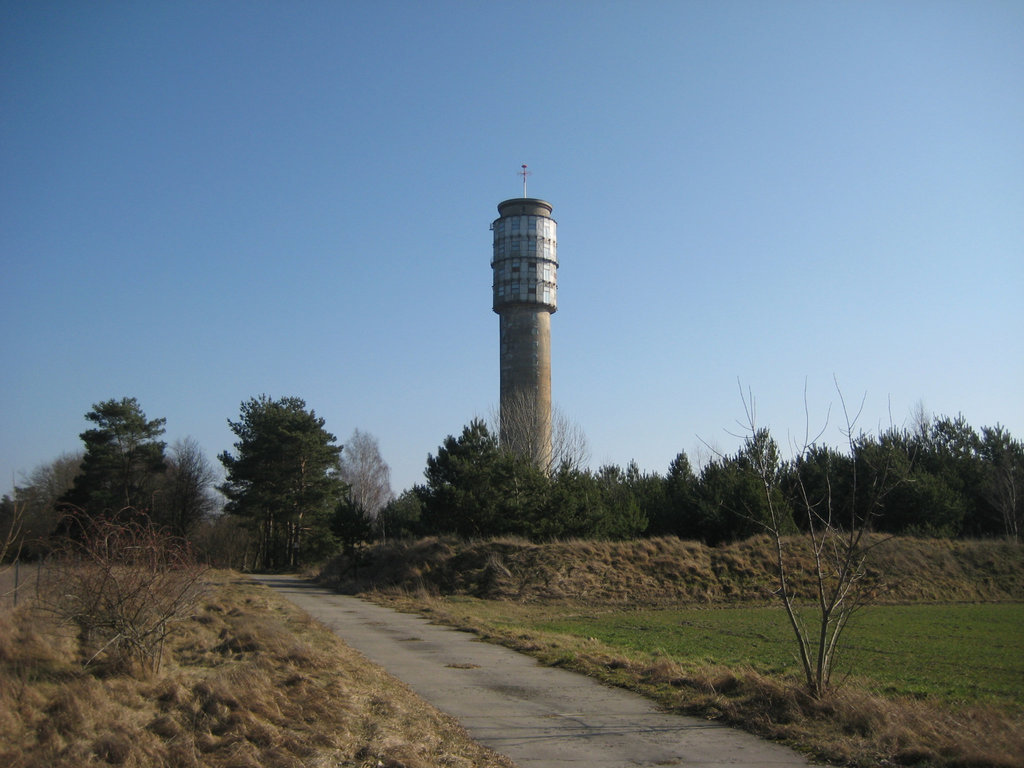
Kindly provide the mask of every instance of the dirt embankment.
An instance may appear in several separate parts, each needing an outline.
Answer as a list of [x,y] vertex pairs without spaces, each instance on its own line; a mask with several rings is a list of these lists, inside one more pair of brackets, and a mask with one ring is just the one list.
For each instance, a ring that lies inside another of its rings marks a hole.
[[[357,561],[342,557],[328,564],[320,578],[344,592],[355,593],[376,589],[426,590],[438,594],[463,594],[483,598],[528,601],[578,601],[633,605],[766,603],[776,588],[774,542],[763,536],[717,548],[670,537],[623,542],[573,541],[536,544],[514,539],[475,541],[431,537],[415,541],[393,542],[362,552]],[[877,589],[880,602],[1024,600],[1024,546],[1002,541],[954,541],[942,539],[896,538],[876,541],[867,574]],[[810,597],[813,592],[813,560],[799,538],[786,542],[791,551],[790,586],[800,595]]]

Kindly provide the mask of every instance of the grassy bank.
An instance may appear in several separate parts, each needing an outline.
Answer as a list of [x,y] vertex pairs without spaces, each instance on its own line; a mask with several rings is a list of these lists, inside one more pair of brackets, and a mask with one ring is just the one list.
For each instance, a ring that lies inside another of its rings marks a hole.
[[457,722],[439,713],[270,590],[224,572],[210,579],[197,611],[169,636],[159,673],[135,676],[85,666],[79,639],[26,605],[0,615],[0,761],[11,768],[75,768],[92,765],[249,768],[425,767],[438,765],[511,767],[511,763],[470,741]]
[[[322,578],[340,590],[352,593],[392,588],[524,602],[581,601],[589,604],[643,606],[768,604],[777,585],[772,576],[774,554],[766,536],[719,547],[709,547],[698,542],[664,538],[620,542],[571,541],[536,544],[516,539],[468,541],[434,537],[411,541],[398,541],[363,553],[358,563],[342,557],[326,567]],[[878,602],[1024,601],[1024,546],[1001,541],[964,541],[941,539],[893,538],[880,542],[868,573],[879,585]],[[804,594],[813,594],[812,566],[805,552],[795,553],[790,587]]]

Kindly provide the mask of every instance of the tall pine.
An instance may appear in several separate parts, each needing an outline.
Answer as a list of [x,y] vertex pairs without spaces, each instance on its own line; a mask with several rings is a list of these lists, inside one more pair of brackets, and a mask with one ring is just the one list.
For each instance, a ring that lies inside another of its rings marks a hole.
[[226,483],[220,488],[228,499],[225,511],[247,519],[254,530],[257,548],[252,561],[254,568],[269,570],[292,568],[328,552],[336,544],[330,529],[331,516],[346,490],[339,473],[340,448],[335,436],[324,429],[325,422],[298,397],[284,397],[277,400],[262,395],[242,403],[239,421],[227,421],[237,439],[233,452],[224,451],[219,457],[226,471]]
[[120,400],[112,399],[95,404],[85,418],[96,426],[80,434],[85,447],[81,468],[72,488],[60,501],[87,515],[119,518],[149,513],[159,490],[159,482],[166,468],[164,453],[165,443],[157,439],[164,433],[165,418],[148,420],[136,399],[127,397]]

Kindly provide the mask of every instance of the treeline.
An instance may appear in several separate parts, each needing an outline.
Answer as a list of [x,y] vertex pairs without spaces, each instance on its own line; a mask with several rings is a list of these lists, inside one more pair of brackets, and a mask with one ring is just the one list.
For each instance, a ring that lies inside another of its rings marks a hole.
[[696,469],[684,452],[677,455],[664,474],[643,472],[634,464],[586,469],[578,456],[567,458],[554,468],[539,468],[503,447],[484,421],[474,420],[427,457],[423,483],[393,498],[389,471],[372,436],[356,430],[344,448],[300,397],[270,398],[264,395],[243,402],[238,420],[227,422],[238,441],[218,456],[224,477],[190,438],[168,447],[162,440],[165,419],[148,419],[134,397],[97,403],[85,417],[93,426],[80,435],[85,449],[38,468],[0,503],[0,540],[17,538],[6,554],[44,555],[53,536],[68,535],[67,515],[118,520],[142,519],[190,542],[210,561],[237,568],[290,569],[381,538],[452,533],[466,537],[522,536],[537,541],[571,538],[619,540],[668,535],[718,545],[762,533],[774,510],[782,528],[796,532],[814,520],[799,511],[813,508],[834,526],[864,527],[888,533],[949,537],[1005,537],[1017,542],[1024,514],[1019,493],[1024,480],[1024,445],[1000,426],[974,429],[961,417],[923,421],[913,430],[892,430],[853,439],[845,451],[821,444],[800,451],[797,459],[784,459],[768,429],[753,430],[735,454],[718,456]]
[[135,397],[97,402],[84,417],[93,425],[80,435],[85,449],[38,467],[0,503],[0,554],[25,558],[42,557],[98,520],[118,524],[145,525],[190,544],[204,560],[235,568],[286,569],[328,556],[341,546],[369,538],[375,513],[392,498],[388,471],[373,437],[356,429],[344,451],[324,423],[299,397],[270,398],[264,395],[242,402],[239,420],[227,422],[237,439],[233,449],[218,456],[224,475],[206,458],[196,442],[188,437],[169,446],[162,440],[166,419],[148,419]]
[[195,440],[188,437],[169,446],[159,439],[165,428],[166,419],[148,419],[134,397],[97,403],[84,417],[93,425],[80,435],[85,450],[63,455],[34,469],[0,504],[0,530],[17,530],[17,554],[29,558],[47,554],[54,540],[69,533],[74,524],[68,518],[76,514],[125,521],[130,517],[143,517],[176,538],[197,535],[201,526],[220,506],[213,488],[217,473]]
[[[427,462],[425,483],[407,492],[383,509],[377,522],[383,535],[452,533],[468,537],[517,535],[536,540],[573,537],[615,539],[671,535],[715,545],[762,533],[769,518],[769,498],[796,532],[807,519],[788,510],[806,508],[805,498],[828,510],[836,525],[867,523],[871,529],[890,533],[946,537],[1005,537],[1018,541],[1022,514],[1020,491],[1024,478],[1024,445],[1000,426],[975,430],[962,418],[941,417],[911,430],[892,429],[877,435],[863,435],[851,441],[849,451],[813,445],[796,460],[785,461],[768,429],[752,433],[735,454],[718,456],[696,471],[684,452],[676,456],[665,474],[641,472],[636,464],[602,467],[596,471],[567,467],[546,474],[502,448],[483,422],[475,419],[457,437],[449,436]],[[765,489],[765,466],[770,487]]]

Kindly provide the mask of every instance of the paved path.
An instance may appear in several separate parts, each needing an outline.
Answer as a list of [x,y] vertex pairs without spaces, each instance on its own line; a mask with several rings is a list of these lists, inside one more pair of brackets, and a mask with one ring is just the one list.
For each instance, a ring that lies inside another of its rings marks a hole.
[[506,648],[477,640],[474,635],[429,623],[419,616],[401,613],[357,598],[344,596],[290,576],[253,576],[255,580],[273,588],[338,634],[344,641],[414,689],[422,697],[459,720],[475,740],[513,759],[522,768],[621,768],[627,766],[685,766],[689,768],[793,768],[811,765],[797,753],[746,733],[698,719],[666,714],[642,697],[620,689],[608,687],[582,675],[540,665],[536,660]]

